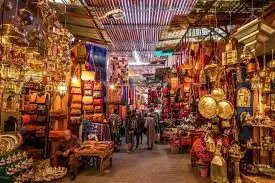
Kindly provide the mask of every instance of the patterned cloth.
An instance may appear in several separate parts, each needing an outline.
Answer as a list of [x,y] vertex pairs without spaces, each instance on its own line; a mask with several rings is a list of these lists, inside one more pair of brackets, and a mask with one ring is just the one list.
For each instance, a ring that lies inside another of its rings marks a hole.
[[119,133],[119,130],[121,126],[121,121],[119,115],[115,114],[111,114],[109,118],[109,119],[111,126],[111,132],[112,134],[117,133]]

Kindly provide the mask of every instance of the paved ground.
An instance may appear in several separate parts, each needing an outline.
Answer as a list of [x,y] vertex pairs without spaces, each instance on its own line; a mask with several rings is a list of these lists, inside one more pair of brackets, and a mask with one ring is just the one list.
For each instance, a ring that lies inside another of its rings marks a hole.
[[[197,174],[192,171],[190,164],[190,158],[189,154],[171,154],[168,150],[168,146],[164,145],[156,145],[154,151],[148,151],[144,149],[147,148],[143,145],[140,150],[141,151],[129,154],[122,150],[122,152],[116,153],[114,154],[113,165],[111,172],[104,175],[99,175],[99,173],[91,169],[86,170],[81,172],[73,183],[208,183],[210,179],[206,178],[200,178]],[[66,179],[61,183],[67,183],[72,182]]]

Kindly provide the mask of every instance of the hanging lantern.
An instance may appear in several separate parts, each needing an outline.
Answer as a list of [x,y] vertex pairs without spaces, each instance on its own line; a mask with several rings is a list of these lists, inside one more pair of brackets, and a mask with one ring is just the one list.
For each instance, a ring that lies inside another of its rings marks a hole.
[[59,95],[64,96],[66,94],[67,90],[67,86],[65,82],[60,82],[57,86],[57,91],[61,94]]
[[237,63],[238,59],[237,54],[237,50],[233,49],[233,45],[231,39],[228,44],[226,46],[226,51],[222,53],[222,65],[232,65]]
[[211,166],[210,171],[211,169],[210,175],[212,183],[213,182],[223,183],[227,183],[229,182],[227,176],[227,166],[226,162],[222,156],[221,153],[222,141],[220,140],[218,140],[216,149],[215,156],[213,158],[211,162]]

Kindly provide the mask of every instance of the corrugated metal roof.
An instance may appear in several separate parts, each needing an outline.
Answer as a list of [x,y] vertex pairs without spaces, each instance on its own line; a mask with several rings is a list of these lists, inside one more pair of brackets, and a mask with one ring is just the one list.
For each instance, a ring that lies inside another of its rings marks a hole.
[[198,0],[86,0],[86,2],[89,7],[97,17],[101,17],[107,12],[111,10],[119,8],[125,12],[125,18],[117,20],[108,18],[101,20],[103,27],[106,31],[110,38],[113,44],[109,48],[111,52],[135,51],[134,50],[141,52],[144,51],[151,51],[155,50],[157,42],[159,41],[162,29],[169,25],[171,20],[174,15],[183,14],[188,14],[193,8]]

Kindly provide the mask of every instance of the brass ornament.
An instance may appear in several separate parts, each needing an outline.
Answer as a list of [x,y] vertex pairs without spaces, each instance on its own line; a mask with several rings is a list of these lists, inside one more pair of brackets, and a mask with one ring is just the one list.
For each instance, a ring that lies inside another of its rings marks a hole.
[[201,115],[206,118],[210,119],[216,117],[218,113],[219,109],[218,111],[218,104],[214,97],[213,97],[210,95],[206,95],[202,97],[201,97],[199,102],[198,105],[198,109]]
[[225,99],[226,95],[224,89],[220,88],[216,88],[211,91],[211,95],[214,97],[217,102],[221,101],[221,100]]
[[231,102],[230,102],[226,100],[223,100],[219,102],[218,105],[219,109],[218,116],[223,119],[231,119],[234,114],[234,107]]
[[250,107],[250,102],[251,94],[248,88],[243,87],[239,89],[237,93],[237,107]]

